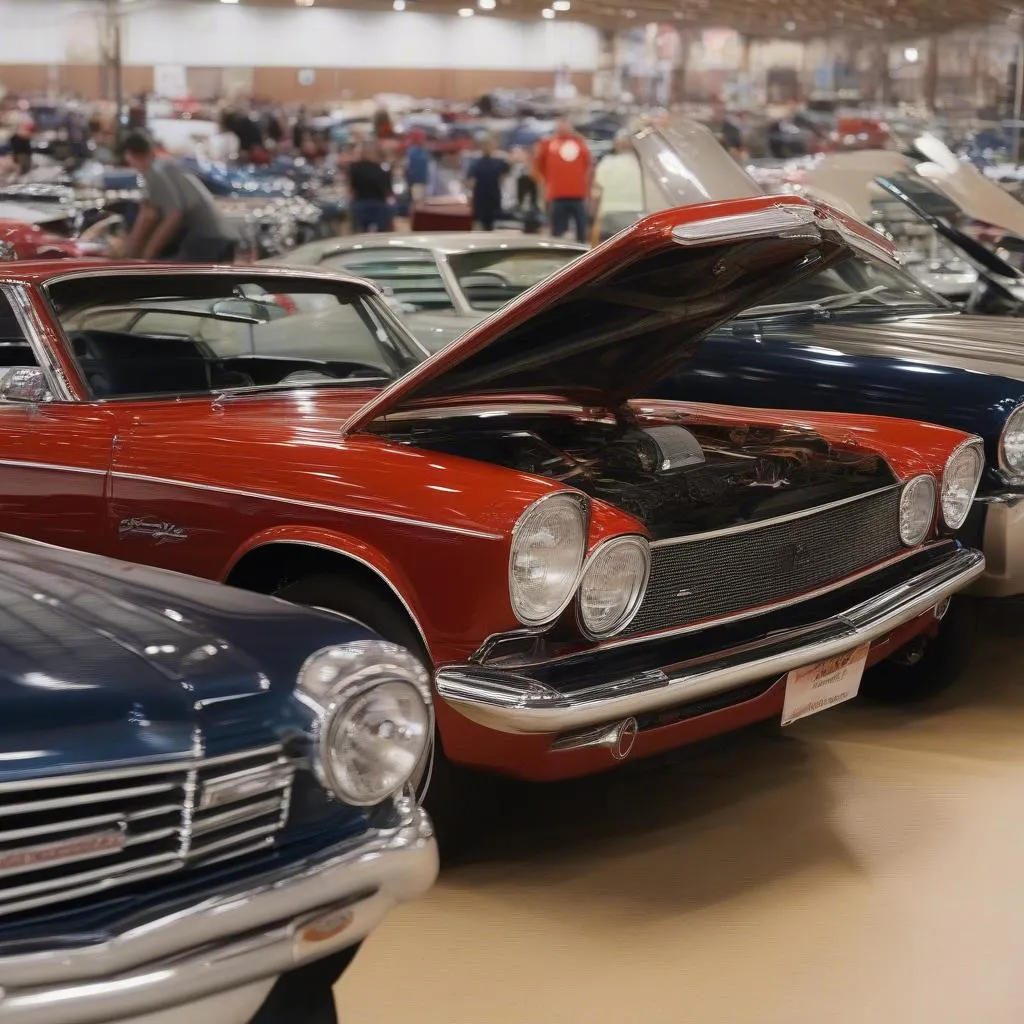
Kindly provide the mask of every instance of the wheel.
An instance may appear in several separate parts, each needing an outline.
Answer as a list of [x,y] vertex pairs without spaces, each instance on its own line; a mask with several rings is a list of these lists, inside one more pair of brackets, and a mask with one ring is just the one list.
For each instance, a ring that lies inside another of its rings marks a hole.
[[338,1024],[333,987],[352,961],[360,948],[359,944],[303,966],[280,976],[250,1024]]
[[959,596],[952,601],[935,637],[915,639],[888,659],[871,669],[864,677],[860,692],[870,699],[887,703],[913,702],[927,699],[949,688],[969,665],[976,640],[978,624],[977,601]]
[[[436,731],[432,759],[420,783],[426,789],[423,804],[433,821],[438,842],[443,854],[450,857],[464,851],[482,822],[495,806],[493,797],[494,780],[491,776],[469,770],[451,762],[445,754],[440,733]],[[418,633],[402,609],[392,600],[374,591],[360,582],[340,575],[325,574],[300,579],[281,588],[275,595],[293,603],[330,609],[345,615],[373,630],[389,641],[402,645],[419,658],[431,676],[432,665]]]

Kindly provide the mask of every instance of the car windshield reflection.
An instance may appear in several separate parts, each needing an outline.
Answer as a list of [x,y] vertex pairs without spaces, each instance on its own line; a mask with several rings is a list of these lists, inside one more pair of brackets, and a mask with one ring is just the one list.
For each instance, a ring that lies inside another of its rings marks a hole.
[[404,374],[424,358],[424,353],[400,328],[380,300],[349,284],[311,279],[209,274],[111,275],[98,290],[94,279],[70,278],[49,285],[48,295],[82,375],[96,399],[159,395],[198,395],[238,390],[327,385],[380,387]]
[[948,312],[952,307],[900,269],[856,253],[850,253],[833,266],[780,291],[773,303],[752,308],[743,313],[742,317],[759,317],[805,310],[832,314],[839,311],[852,314],[915,310],[920,311]]

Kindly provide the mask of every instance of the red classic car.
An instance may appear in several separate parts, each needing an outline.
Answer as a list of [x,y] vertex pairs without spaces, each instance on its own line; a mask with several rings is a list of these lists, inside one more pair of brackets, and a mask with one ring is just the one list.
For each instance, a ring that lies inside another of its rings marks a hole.
[[952,430],[903,420],[632,401],[692,353],[707,330],[857,247],[884,247],[878,237],[826,207],[793,197],[759,197],[654,215],[559,272],[428,360],[371,284],[338,276],[255,267],[209,268],[134,265],[8,264],[0,270],[2,470],[0,529],[219,580],[346,613],[417,651],[434,673],[444,776],[468,778],[452,764],[539,780],[578,776],[766,718],[790,720],[856,694],[864,666],[901,654],[886,684],[913,690],[950,655],[939,626],[950,596],[982,572],[983,557],[954,538],[969,511],[984,459],[977,440]]

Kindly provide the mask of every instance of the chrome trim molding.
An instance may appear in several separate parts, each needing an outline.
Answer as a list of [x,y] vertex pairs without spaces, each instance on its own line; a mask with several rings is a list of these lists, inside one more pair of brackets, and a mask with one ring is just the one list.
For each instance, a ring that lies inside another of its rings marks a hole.
[[809,625],[773,634],[736,648],[677,664],[655,667],[628,677],[609,680],[568,695],[529,677],[470,664],[445,666],[435,674],[438,693],[454,710],[477,723],[507,733],[546,734],[583,729],[666,708],[716,694],[835,656],[882,637],[920,615],[982,575],[986,564],[980,551],[955,548],[939,564],[842,613]]
[[819,513],[828,511],[898,489],[903,485],[900,483],[894,483],[846,498],[776,517],[686,536],[662,539],[651,543],[652,549],[696,542],[755,530],[793,521]]
[[108,471],[104,468],[80,467],[47,463],[0,458],[0,465],[19,468],[36,469],[50,471],[58,471],[83,474],[105,476]]
[[5,279],[0,279],[0,293],[9,303],[39,366],[43,369],[51,394],[59,401],[71,402],[78,401],[66,377],[43,338],[37,313],[29,298],[27,286],[22,282]]
[[503,535],[416,519],[374,511],[333,505],[228,487],[115,470],[110,473],[113,478],[139,481],[157,484],[233,495],[282,503],[307,508],[375,519],[466,536],[489,540],[501,540]]
[[[5,1024],[92,1024],[138,1017],[185,1006],[211,996],[239,992],[249,986],[358,943],[370,933],[393,906],[424,894],[438,875],[438,854],[430,820],[417,810],[398,829],[375,831],[298,863],[276,869],[192,905],[167,907],[147,918],[128,917],[123,930],[105,942],[45,952],[0,957],[0,1020]],[[317,936],[309,928],[329,913],[331,925]]]

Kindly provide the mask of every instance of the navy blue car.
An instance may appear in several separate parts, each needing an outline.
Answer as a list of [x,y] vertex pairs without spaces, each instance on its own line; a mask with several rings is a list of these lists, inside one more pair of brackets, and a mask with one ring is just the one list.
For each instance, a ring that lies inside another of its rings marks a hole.
[[[707,336],[674,376],[661,382],[652,397],[756,407],[851,412],[907,418],[954,427],[985,438],[986,469],[965,539],[985,549],[987,572],[971,589],[979,595],[1004,596],[1024,593],[1024,339],[1019,318],[964,314],[899,267],[879,235],[876,255],[846,252],[772,297],[772,305],[751,309]],[[683,121],[679,127],[643,130],[634,137],[634,148],[641,166],[647,210],[762,193],[759,187],[702,126]]]
[[394,904],[425,892],[437,874],[437,853],[430,822],[417,806],[409,786],[426,771],[433,728],[428,679],[416,659],[348,619],[187,577],[0,536],[0,1019],[26,1024],[117,1024],[163,1011],[179,1019],[235,1024],[321,1024],[335,1020],[331,988],[362,940]]

